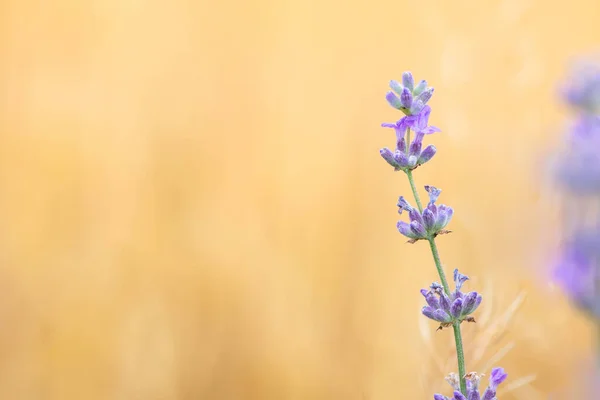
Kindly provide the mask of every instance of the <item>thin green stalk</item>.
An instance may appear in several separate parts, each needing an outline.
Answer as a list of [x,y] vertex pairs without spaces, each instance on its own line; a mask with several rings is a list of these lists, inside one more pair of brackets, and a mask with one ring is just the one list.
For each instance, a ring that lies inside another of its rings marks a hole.
[[[462,336],[460,328],[460,322],[454,322],[453,326],[457,356],[458,368],[458,376],[459,374],[461,392],[466,396],[466,384],[465,377],[466,373],[464,351],[463,349]],[[450,295],[450,291],[442,265],[436,243],[434,237],[428,239],[435,264],[437,271],[443,287],[447,295]],[[413,176],[411,171],[406,172],[417,206],[422,213],[423,208],[417,191]]]
[[423,209],[413,178],[412,171],[409,170],[405,172],[407,176],[416,202],[419,210],[422,213]]

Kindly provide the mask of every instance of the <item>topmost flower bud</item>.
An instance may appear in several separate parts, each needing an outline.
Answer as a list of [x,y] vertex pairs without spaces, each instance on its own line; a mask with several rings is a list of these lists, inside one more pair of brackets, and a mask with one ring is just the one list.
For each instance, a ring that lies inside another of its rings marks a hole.
[[409,89],[412,92],[414,88],[414,79],[411,72],[407,71],[405,73],[404,71],[402,78],[404,87]]
[[389,104],[393,107],[401,111],[407,116],[416,115],[420,113],[432,96],[433,92],[433,88],[427,86],[427,82],[423,79],[415,86],[414,78],[411,72],[407,71],[402,74],[402,84],[395,80],[391,80],[389,85],[393,92],[388,92],[386,98]]

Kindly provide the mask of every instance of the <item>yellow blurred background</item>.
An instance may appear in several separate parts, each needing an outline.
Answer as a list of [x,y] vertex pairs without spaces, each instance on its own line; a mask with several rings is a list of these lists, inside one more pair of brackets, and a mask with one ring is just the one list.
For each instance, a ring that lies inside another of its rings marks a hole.
[[556,202],[539,175],[545,150],[554,143],[565,115],[554,93],[570,57],[593,50],[599,37],[596,1],[387,1],[353,2],[300,0],[200,1],[66,0],[60,1],[2,0],[0,12],[0,398],[13,400],[176,399],[339,399],[350,400],[431,399],[434,391],[450,392],[442,377],[455,369],[450,331],[435,332],[436,325],[419,315],[423,301],[418,291],[437,278],[426,244],[407,245],[395,229],[397,197],[409,191],[408,182],[380,159],[378,149],[393,145],[393,132],[379,127],[400,117],[384,100],[388,82],[409,70],[435,87],[431,122],[443,132],[427,138],[437,145],[438,155],[415,173],[418,185],[432,184],[444,189],[440,202],[454,206],[453,234],[440,238],[440,252],[448,274],[456,266],[472,278],[465,288],[485,293],[478,324],[463,325],[467,351],[467,369],[488,373],[491,366],[502,365],[510,375],[500,399],[544,399],[567,390],[590,351],[592,334],[587,322],[547,280],[545,266],[556,229]]

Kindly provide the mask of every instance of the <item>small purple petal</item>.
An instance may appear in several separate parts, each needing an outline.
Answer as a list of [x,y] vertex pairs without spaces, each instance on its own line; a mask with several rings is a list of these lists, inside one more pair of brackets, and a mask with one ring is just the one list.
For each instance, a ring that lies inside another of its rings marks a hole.
[[434,400],[449,400],[449,398],[440,394],[434,394]]
[[394,93],[390,91],[391,92],[387,92],[386,97],[386,99],[391,106],[397,109],[401,109],[402,108],[402,104],[400,98]]
[[459,272],[456,268],[453,273],[453,277],[455,284],[456,289],[459,290],[461,289],[465,281],[469,280],[469,277]]
[[442,131],[438,128],[434,126],[429,126],[420,131],[425,134],[432,134],[437,132],[441,132]]

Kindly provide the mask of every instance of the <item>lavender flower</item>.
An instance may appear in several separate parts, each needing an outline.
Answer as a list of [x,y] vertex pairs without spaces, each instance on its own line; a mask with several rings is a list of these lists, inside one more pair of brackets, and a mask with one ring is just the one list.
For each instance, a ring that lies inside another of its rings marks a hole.
[[573,193],[581,195],[600,195],[600,116],[583,115],[574,122],[567,133],[566,148],[564,152],[557,158],[554,166],[555,170],[555,176],[562,187]]
[[560,256],[553,271],[553,278],[574,303],[597,318],[600,318],[600,297],[598,293],[600,289],[600,230],[582,229],[571,237],[564,245]]
[[574,107],[586,112],[595,113],[600,113],[600,65],[591,61],[579,61],[572,70],[570,76],[567,80],[568,84],[563,86],[562,91],[563,96],[567,103]]
[[461,394],[458,384],[459,380],[457,375],[453,373],[448,376],[447,380],[454,389],[453,397],[449,398],[440,394],[434,394],[434,400],[497,400],[496,393],[497,387],[506,380],[507,376],[503,368],[494,368],[491,372],[488,386],[482,395],[480,395],[479,386],[482,375],[474,372],[469,373],[466,375],[467,383],[467,391],[466,395]]
[[428,192],[430,200],[425,209],[421,212],[417,209],[411,206],[403,196],[400,196],[397,206],[399,207],[399,215],[403,211],[407,211],[409,215],[410,223],[400,221],[396,224],[399,232],[410,239],[409,242],[413,243],[419,240],[433,238],[440,234],[449,233],[445,228],[450,221],[453,215],[453,208],[442,204],[438,205],[434,204],[442,191],[432,186],[425,186],[425,190]]
[[386,95],[386,99],[391,106],[403,112],[408,116],[418,114],[432,97],[434,90],[434,88],[427,86],[427,82],[424,80],[420,81],[415,87],[414,82],[414,78],[410,72],[404,72],[402,78],[402,84],[394,80],[390,81],[390,87],[393,91],[388,92]]
[[469,279],[466,275],[460,274],[456,268],[454,272],[455,291],[448,295],[444,291],[443,287],[438,283],[434,283],[430,286],[430,290],[422,289],[421,293],[424,297],[428,305],[422,308],[422,314],[433,320],[441,323],[439,329],[450,325],[455,322],[463,323],[463,321],[474,322],[474,318],[469,316],[478,308],[482,300],[482,296],[476,292],[462,293],[461,288],[465,281]]

